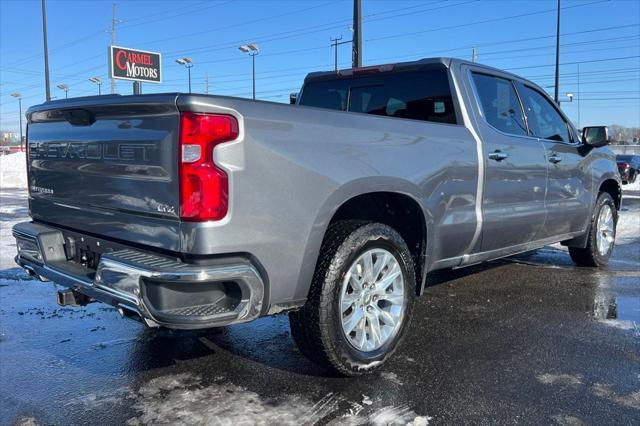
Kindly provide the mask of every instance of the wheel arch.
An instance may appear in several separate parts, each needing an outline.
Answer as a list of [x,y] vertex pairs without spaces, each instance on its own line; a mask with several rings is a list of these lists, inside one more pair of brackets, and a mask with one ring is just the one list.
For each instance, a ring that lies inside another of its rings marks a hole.
[[[422,291],[427,268],[426,261],[428,257],[427,236],[432,222],[430,212],[424,209],[419,200],[421,199],[419,188],[412,183],[402,179],[387,177],[373,177],[354,181],[344,185],[330,195],[325,201],[316,218],[307,242],[296,290],[296,298],[303,303],[307,296],[320,251],[321,245],[329,225],[336,220],[345,219],[359,219],[377,221],[386,224],[397,230],[409,245],[418,241],[420,242],[410,247],[416,269],[416,287],[419,295]],[[408,228],[397,229],[398,221],[390,220],[390,216],[385,217],[380,214],[380,209],[366,210],[364,206],[385,206],[405,206],[409,212],[409,217],[414,220],[409,223],[418,224],[419,232],[411,235]]]
[[598,187],[598,191],[596,195],[596,200],[598,195],[603,192],[610,194],[614,201],[617,210],[620,210],[621,206],[622,198],[622,189],[619,181],[616,179],[610,177],[605,179],[600,183]]
[[622,191],[620,181],[612,176],[604,177],[597,186],[597,191],[594,191],[594,197],[591,210],[589,224],[584,235],[581,235],[570,240],[562,241],[561,244],[568,247],[579,248],[584,248],[587,246],[591,223],[593,219],[594,211],[599,195],[604,192],[609,194],[613,199],[616,210],[620,211],[622,199]]

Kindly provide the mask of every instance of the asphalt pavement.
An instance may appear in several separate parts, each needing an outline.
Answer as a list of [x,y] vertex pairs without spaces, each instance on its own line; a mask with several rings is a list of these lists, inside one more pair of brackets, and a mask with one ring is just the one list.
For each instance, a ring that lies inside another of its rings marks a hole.
[[26,217],[25,193],[11,190],[2,194],[2,262],[0,266],[0,424],[351,424],[563,424],[640,424],[640,193],[626,194],[621,219],[624,225],[608,268],[574,268],[565,249],[556,245],[514,257],[464,269],[431,273],[427,291],[418,301],[407,338],[386,367],[374,375],[356,379],[335,377],[301,356],[290,335],[286,315],[264,318],[250,323],[203,332],[177,332],[147,329],[137,322],[123,319],[112,308],[96,303],[83,308],[62,308],[56,305],[54,284],[34,281],[9,262],[15,248],[8,235],[10,225]]

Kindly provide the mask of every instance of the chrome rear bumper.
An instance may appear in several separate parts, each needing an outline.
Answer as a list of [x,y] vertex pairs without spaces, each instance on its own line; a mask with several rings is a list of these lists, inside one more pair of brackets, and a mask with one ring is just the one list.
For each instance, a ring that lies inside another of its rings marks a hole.
[[34,222],[24,222],[14,226],[13,234],[17,241],[18,253],[16,263],[32,274],[64,286],[91,298],[137,314],[150,326],[162,326],[179,329],[198,329],[249,321],[258,317],[261,313],[264,296],[264,284],[260,274],[249,259],[236,256],[217,259],[206,265],[189,264],[168,256],[128,248],[102,253],[96,270],[89,269],[67,259],[64,248],[65,240],[61,230]]

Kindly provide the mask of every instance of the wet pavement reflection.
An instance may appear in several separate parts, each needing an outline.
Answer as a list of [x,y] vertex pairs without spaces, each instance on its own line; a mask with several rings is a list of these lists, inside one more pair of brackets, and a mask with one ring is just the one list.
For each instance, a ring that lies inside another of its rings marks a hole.
[[[574,268],[564,247],[556,245],[507,259],[458,270],[432,273],[424,296],[419,299],[409,333],[387,367],[372,376],[354,379],[333,376],[301,356],[290,335],[286,314],[204,332],[179,332],[147,329],[135,322],[122,319],[113,309],[97,304],[77,309],[56,306],[53,285],[30,280],[17,268],[0,269],[0,424],[31,422],[38,424],[336,424],[426,424],[477,423],[637,424],[640,414],[640,235],[631,233],[615,248],[613,262],[605,269]],[[640,221],[640,200],[628,203],[623,218]]]

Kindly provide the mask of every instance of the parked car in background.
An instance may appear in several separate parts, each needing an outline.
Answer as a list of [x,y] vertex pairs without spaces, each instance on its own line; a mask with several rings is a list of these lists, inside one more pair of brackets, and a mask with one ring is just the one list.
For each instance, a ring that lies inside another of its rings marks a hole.
[[617,155],[616,160],[619,173],[623,184],[629,184],[634,183],[637,177],[640,172],[640,155]]
[[58,293],[59,304],[81,305],[98,300],[115,306],[123,316],[137,317],[148,325],[182,329],[218,327],[288,311],[293,338],[306,356],[347,376],[362,374],[380,367],[395,350],[408,328],[415,298],[424,292],[427,274],[434,270],[467,266],[562,242],[577,265],[598,267],[607,263],[614,245],[621,186],[606,127],[585,127],[581,135],[543,89],[520,76],[478,64],[445,57],[412,62],[308,74],[295,105],[218,96],[176,93],[123,96],[111,95],[54,101],[31,107],[28,112],[28,165],[30,221],[13,227],[18,249],[17,263],[31,274],[67,287]]

